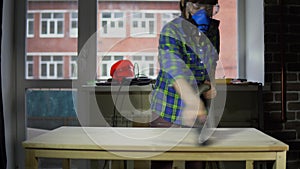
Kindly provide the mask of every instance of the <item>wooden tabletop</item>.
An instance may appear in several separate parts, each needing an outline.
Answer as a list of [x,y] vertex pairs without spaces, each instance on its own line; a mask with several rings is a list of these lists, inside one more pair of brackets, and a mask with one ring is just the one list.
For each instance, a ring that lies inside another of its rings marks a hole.
[[233,152],[240,151],[250,152],[259,151],[287,151],[289,146],[282,142],[269,136],[258,130],[253,128],[217,128],[212,136],[206,145],[199,145],[197,141],[199,133],[195,129],[183,128],[142,128],[100,127],[61,127],[26,141],[23,142],[24,148],[51,149],[93,150],[122,151],[130,150],[131,151],[151,151],[155,152],[170,151],[196,151],[206,152],[219,151]]

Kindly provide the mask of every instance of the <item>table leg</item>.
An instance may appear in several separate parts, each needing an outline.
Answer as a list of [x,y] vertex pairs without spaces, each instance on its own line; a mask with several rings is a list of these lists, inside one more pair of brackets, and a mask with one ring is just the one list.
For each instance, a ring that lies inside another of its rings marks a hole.
[[35,157],[35,153],[34,150],[30,150],[26,149],[25,152],[25,169],[38,169],[38,159],[39,158]]
[[123,160],[124,169],[134,169],[134,161],[132,160]]
[[90,160],[90,168],[92,169],[96,169],[100,168],[99,161],[97,160]]
[[63,169],[70,169],[70,159],[63,159]]
[[276,160],[274,164],[274,167],[272,168],[279,169],[286,169],[286,151],[282,152],[277,152],[277,155]]
[[254,162],[255,161],[246,161],[246,169],[253,169],[254,168],[254,164],[253,166]]

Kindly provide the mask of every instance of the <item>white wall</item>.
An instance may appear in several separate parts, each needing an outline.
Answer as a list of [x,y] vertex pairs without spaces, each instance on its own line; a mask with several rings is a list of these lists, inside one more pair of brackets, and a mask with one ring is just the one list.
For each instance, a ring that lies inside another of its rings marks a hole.
[[264,1],[262,0],[246,0],[246,55],[246,78],[250,81],[264,82],[264,22],[263,5]]
[[264,0],[237,0],[238,4],[238,54],[239,67],[238,72],[240,78],[245,78],[249,81],[258,82],[264,83],[264,10],[263,12],[264,6]]

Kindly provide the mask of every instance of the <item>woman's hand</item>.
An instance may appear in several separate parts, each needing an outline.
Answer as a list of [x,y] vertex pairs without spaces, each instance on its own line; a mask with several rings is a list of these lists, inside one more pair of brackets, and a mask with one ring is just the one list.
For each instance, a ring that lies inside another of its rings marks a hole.
[[194,125],[197,119],[201,124],[205,123],[205,122],[207,118],[207,112],[205,107],[202,101],[200,99],[197,101],[195,101],[191,103],[186,104],[182,112],[182,124],[186,126],[194,126]]
[[190,84],[184,79],[176,79],[174,86],[175,90],[179,93],[182,100],[184,101],[185,105],[185,106],[182,112],[182,124],[188,126],[193,126],[197,118],[201,123],[204,123],[206,119],[207,115],[206,107],[205,106],[203,102],[200,98],[199,95],[195,94],[195,92],[192,88]]
[[215,86],[210,83],[209,81],[205,81],[204,83],[210,85],[211,87],[209,91],[208,89],[208,91],[203,93],[203,95],[205,99],[212,99],[216,97],[217,93]]

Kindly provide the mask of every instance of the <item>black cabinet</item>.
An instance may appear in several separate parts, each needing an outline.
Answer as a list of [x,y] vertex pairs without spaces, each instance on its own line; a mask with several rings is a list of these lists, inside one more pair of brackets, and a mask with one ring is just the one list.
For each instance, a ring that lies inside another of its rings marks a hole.
[[[259,129],[263,129],[263,117],[262,94],[262,85],[259,83],[249,84],[217,84],[218,95],[212,102],[214,106],[214,114],[221,114],[221,119],[219,123],[219,127],[254,127]],[[115,124],[118,126],[130,126],[135,125],[132,123],[137,123],[142,126],[147,126],[147,123],[150,119],[151,112],[149,109],[150,104],[149,99],[152,88],[150,84],[145,86],[136,86],[124,87],[120,90],[117,86],[113,86],[113,89],[107,86],[96,86],[91,96],[96,97],[97,103],[103,116],[105,117],[107,122],[111,124]]]
[[[226,92],[226,97],[224,107],[222,118],[219,124],[219,127],[254,127],[259,129],[263,129],[263,109],[262,86],[259,82],[254,84],[230,84],[223,86],[217,85],[217,89],[219,94],[216,99],[217,100],[223,99],[223,95],[225,95],[223,92]],[[216,101],[217,103],[222,101]]]

